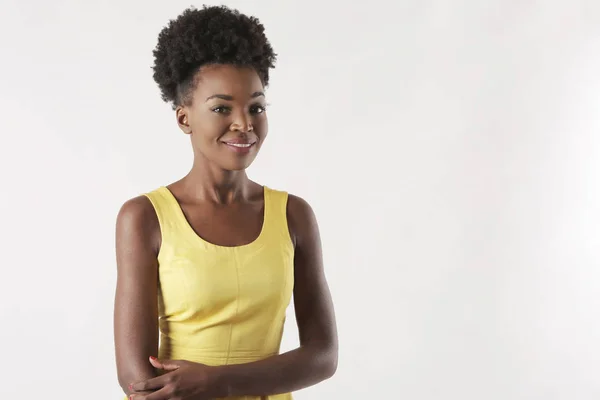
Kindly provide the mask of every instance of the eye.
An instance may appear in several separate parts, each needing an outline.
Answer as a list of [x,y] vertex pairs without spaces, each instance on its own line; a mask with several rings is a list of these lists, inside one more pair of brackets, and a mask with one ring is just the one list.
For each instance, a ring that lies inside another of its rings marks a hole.
[[251,105],[250,111],[251,113],[256,114],[261,114],[265,112],[267,107],[268,106],[260,104],[256,104],[252,106]]
[[212,111],[218,113],[228,113],[232,110],[228,107],[224,106],[219,106],[212,108]]

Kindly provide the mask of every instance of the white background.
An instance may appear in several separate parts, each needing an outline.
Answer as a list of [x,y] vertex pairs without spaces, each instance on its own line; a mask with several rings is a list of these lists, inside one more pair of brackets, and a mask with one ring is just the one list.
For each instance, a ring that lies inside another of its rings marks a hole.
[[[260,18],[279,57],[268,92],[270,135],[249,175],[258,182],[302,196],[314,206],[321,227],[327,274],[335,301],[340,341],[339,372],[330,380],[296,394],[297,399],[515,400],[520,399],[600,399],[600,4],[596,1],[434,1],[250,1],[225,3]],[[0,16],[0,108],[1,240],[0,341],[2,345],[0,398],[45,399],[121,399],[114,362],[112,313],[115,279],[114,228],[117,211],[125,200],[180,178],[191,168],[192,154],[188,138],[178,130],[171,107],[162,102],[151,74],[152,52],[160,29],[192,3],[188,1],[3,1]],[[290,307],[283,351],[298,345],[292,311]]]

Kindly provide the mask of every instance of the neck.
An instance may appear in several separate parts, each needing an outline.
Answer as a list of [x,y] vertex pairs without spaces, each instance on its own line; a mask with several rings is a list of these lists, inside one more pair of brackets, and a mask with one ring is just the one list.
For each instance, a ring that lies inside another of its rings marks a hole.
[[218,204],[228,204],[248,199],[250,191],[251,182],[248,177],[245,170],[235,171],[224,170],[211,163],[203,157],[195,158],[193,167],[187,175],[181,179],[180,183],[187,195],[199,201],[206,201]]

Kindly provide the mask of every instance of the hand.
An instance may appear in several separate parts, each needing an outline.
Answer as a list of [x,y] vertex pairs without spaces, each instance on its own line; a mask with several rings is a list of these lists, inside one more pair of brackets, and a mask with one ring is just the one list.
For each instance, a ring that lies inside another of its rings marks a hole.
[[[157,369],[162,370],[163,375],[129,385],[132,392],[130,399],[135,400],[208,400],[219,396],[216,381],[215,367],[211,367],[203,364],[180,360],[159,360],[150,356],[150,363]],[[150,390],[154,391],[150,394],[134,393],[137,392],[144,392]]]

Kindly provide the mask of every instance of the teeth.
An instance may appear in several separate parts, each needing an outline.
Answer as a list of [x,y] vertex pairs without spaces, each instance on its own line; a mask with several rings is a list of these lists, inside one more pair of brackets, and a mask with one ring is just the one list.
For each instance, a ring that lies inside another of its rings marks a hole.
[[241,147],[244,148],[249,147],[253,144],[243,144],[231,143],[227,143],[230,145],[237,147]]

